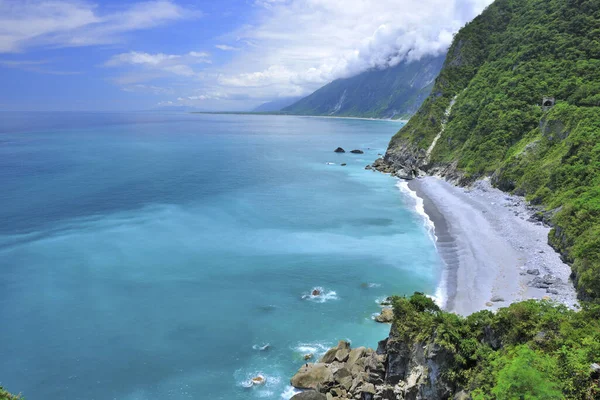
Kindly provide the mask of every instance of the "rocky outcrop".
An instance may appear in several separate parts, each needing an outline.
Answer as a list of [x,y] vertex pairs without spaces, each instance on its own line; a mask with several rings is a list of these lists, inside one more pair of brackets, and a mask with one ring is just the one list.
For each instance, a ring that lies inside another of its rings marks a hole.
[[392,323],[394,315],[393,314],[393,309],[389,308],[383,308],[380,314],[375,317],[375,321],[381,323]]
[[426,151],[411,144],[407,141],[402,140],[396,142],[394,147],[390,146],[384,157],[376,160],[373,166],[376,170],[386,173],[389,173],[400,178],[410,180],[424,174],[422,168],[427,157]]
[[310,391],[302,393],[302,397],[294,397],[295,400],[308,399],[323,399],[318,394],[325,395],[326,400],[399,400],[450,399],[454,393],[459,392],[444,380],[441,373],[452,361],[452,354],[443,349],[432,340],[431,343],[415,343],[409,344],[390,334],[390,337],[380,343],[377,351],[361,347],[352,349],[348,342],[340,341],[337,346],[331,349],[316,363],[302,366],[291,381],[292,386],[301,389],[310,389]]
[[334,150],[334,152],[339,153],[345,153],[345,150],[343,148],[339,147],[338,148]]
[[364,154],[364,151],[360,150],[352,150],[351,153],[356,154]]

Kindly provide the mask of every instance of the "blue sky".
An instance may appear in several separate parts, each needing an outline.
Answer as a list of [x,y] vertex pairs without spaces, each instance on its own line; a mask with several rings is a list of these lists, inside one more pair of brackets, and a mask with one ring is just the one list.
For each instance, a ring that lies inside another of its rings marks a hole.
[[352,76],[369,68],[387,66],[445,51],[457,30],[484,9],[492,0],[290,0],[224,0],[212,1],[168,0],[134,1],[99,0],[0,0],[0,110],[142,110],[168,106],[187,106],[207,110],[247,110],[272,99],[305,95],[336,78]]

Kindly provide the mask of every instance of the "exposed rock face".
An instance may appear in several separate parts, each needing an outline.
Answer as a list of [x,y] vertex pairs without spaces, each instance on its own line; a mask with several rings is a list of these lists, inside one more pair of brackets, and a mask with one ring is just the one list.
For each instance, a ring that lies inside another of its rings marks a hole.
[[[450,399],[454,393],[459,392],[445,381],[439,372],[450,366],[452,355],[434,343],[418,343],[408,344],[391,334],[389,338],[380,343],[377,352],[363,347],[351,349],[350,344],[341,340],[337,346],[329,350],[318,363],[304,365],[291,380],[292,386],[301,389],[313,389],[313,391],[302,393],[303,396],[316,396],[324,393],[326,400],[421,400]],[[295,400],[321,399],[324,397],[294,397]],[[463,396],[469,395],[462,392]]]
[[345,150],[343,148],[339,147],[335,150],[334,151],[334,152],[339,153],[345,153]]

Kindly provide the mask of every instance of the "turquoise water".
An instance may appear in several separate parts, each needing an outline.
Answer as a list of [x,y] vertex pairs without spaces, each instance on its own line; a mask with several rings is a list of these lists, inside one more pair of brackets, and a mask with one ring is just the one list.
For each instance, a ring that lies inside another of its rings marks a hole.
[[[376,300],[391,294],[407,294],[417,290],[433,294],[438,280],[440,262],[421,218],[392,178],[363,169],[374,160],[401,125],[397,122],[266,116],[229,116],[174,114],[33,114],[0,114],[0,315],[3,323],[0,332],[0,385],[34,399],[287,399],[291,394],[288,380],[302,363],[304,353],[320,353],[340,339],[350,339],[354,345],[376,346],[390,328],[373,322],[370,316],[379,310]],[[267,378],[265,386],[247,388],[242,384],[257,373]],[[334,154],[336,146],[365,149],[365,155]],[[324,296],[303,299],[314,287],[323,287]],[[269,343],[267,351],[255,349]]]

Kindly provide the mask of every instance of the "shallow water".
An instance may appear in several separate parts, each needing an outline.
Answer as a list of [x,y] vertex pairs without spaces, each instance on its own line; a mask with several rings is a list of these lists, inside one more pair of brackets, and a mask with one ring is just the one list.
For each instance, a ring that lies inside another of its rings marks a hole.
[[[290,398],[289,379],[308,353],[321,353],[340,339],[350,339],[354,345],[376,346],[390,327],[374,323],[371,317],[379,308],[375,301],[390,294],[409,294],[416,290],[434,294],[441,264],[422,218],[414,211],[410,196],[403,195],[392,178],[363,169],[374,160],[401,125],[397,122],[295,117],[168,114],[32,114],[0,114],[0,315],[4,324],[0,330],[0,384],[31,399],[217,399]],[[243,383],[259,373],[267,378],[265,386],[245,388]],[[365,149],[365,155],[334,154],[336,146]],[[301,298],[320,286],[326,296]]]

